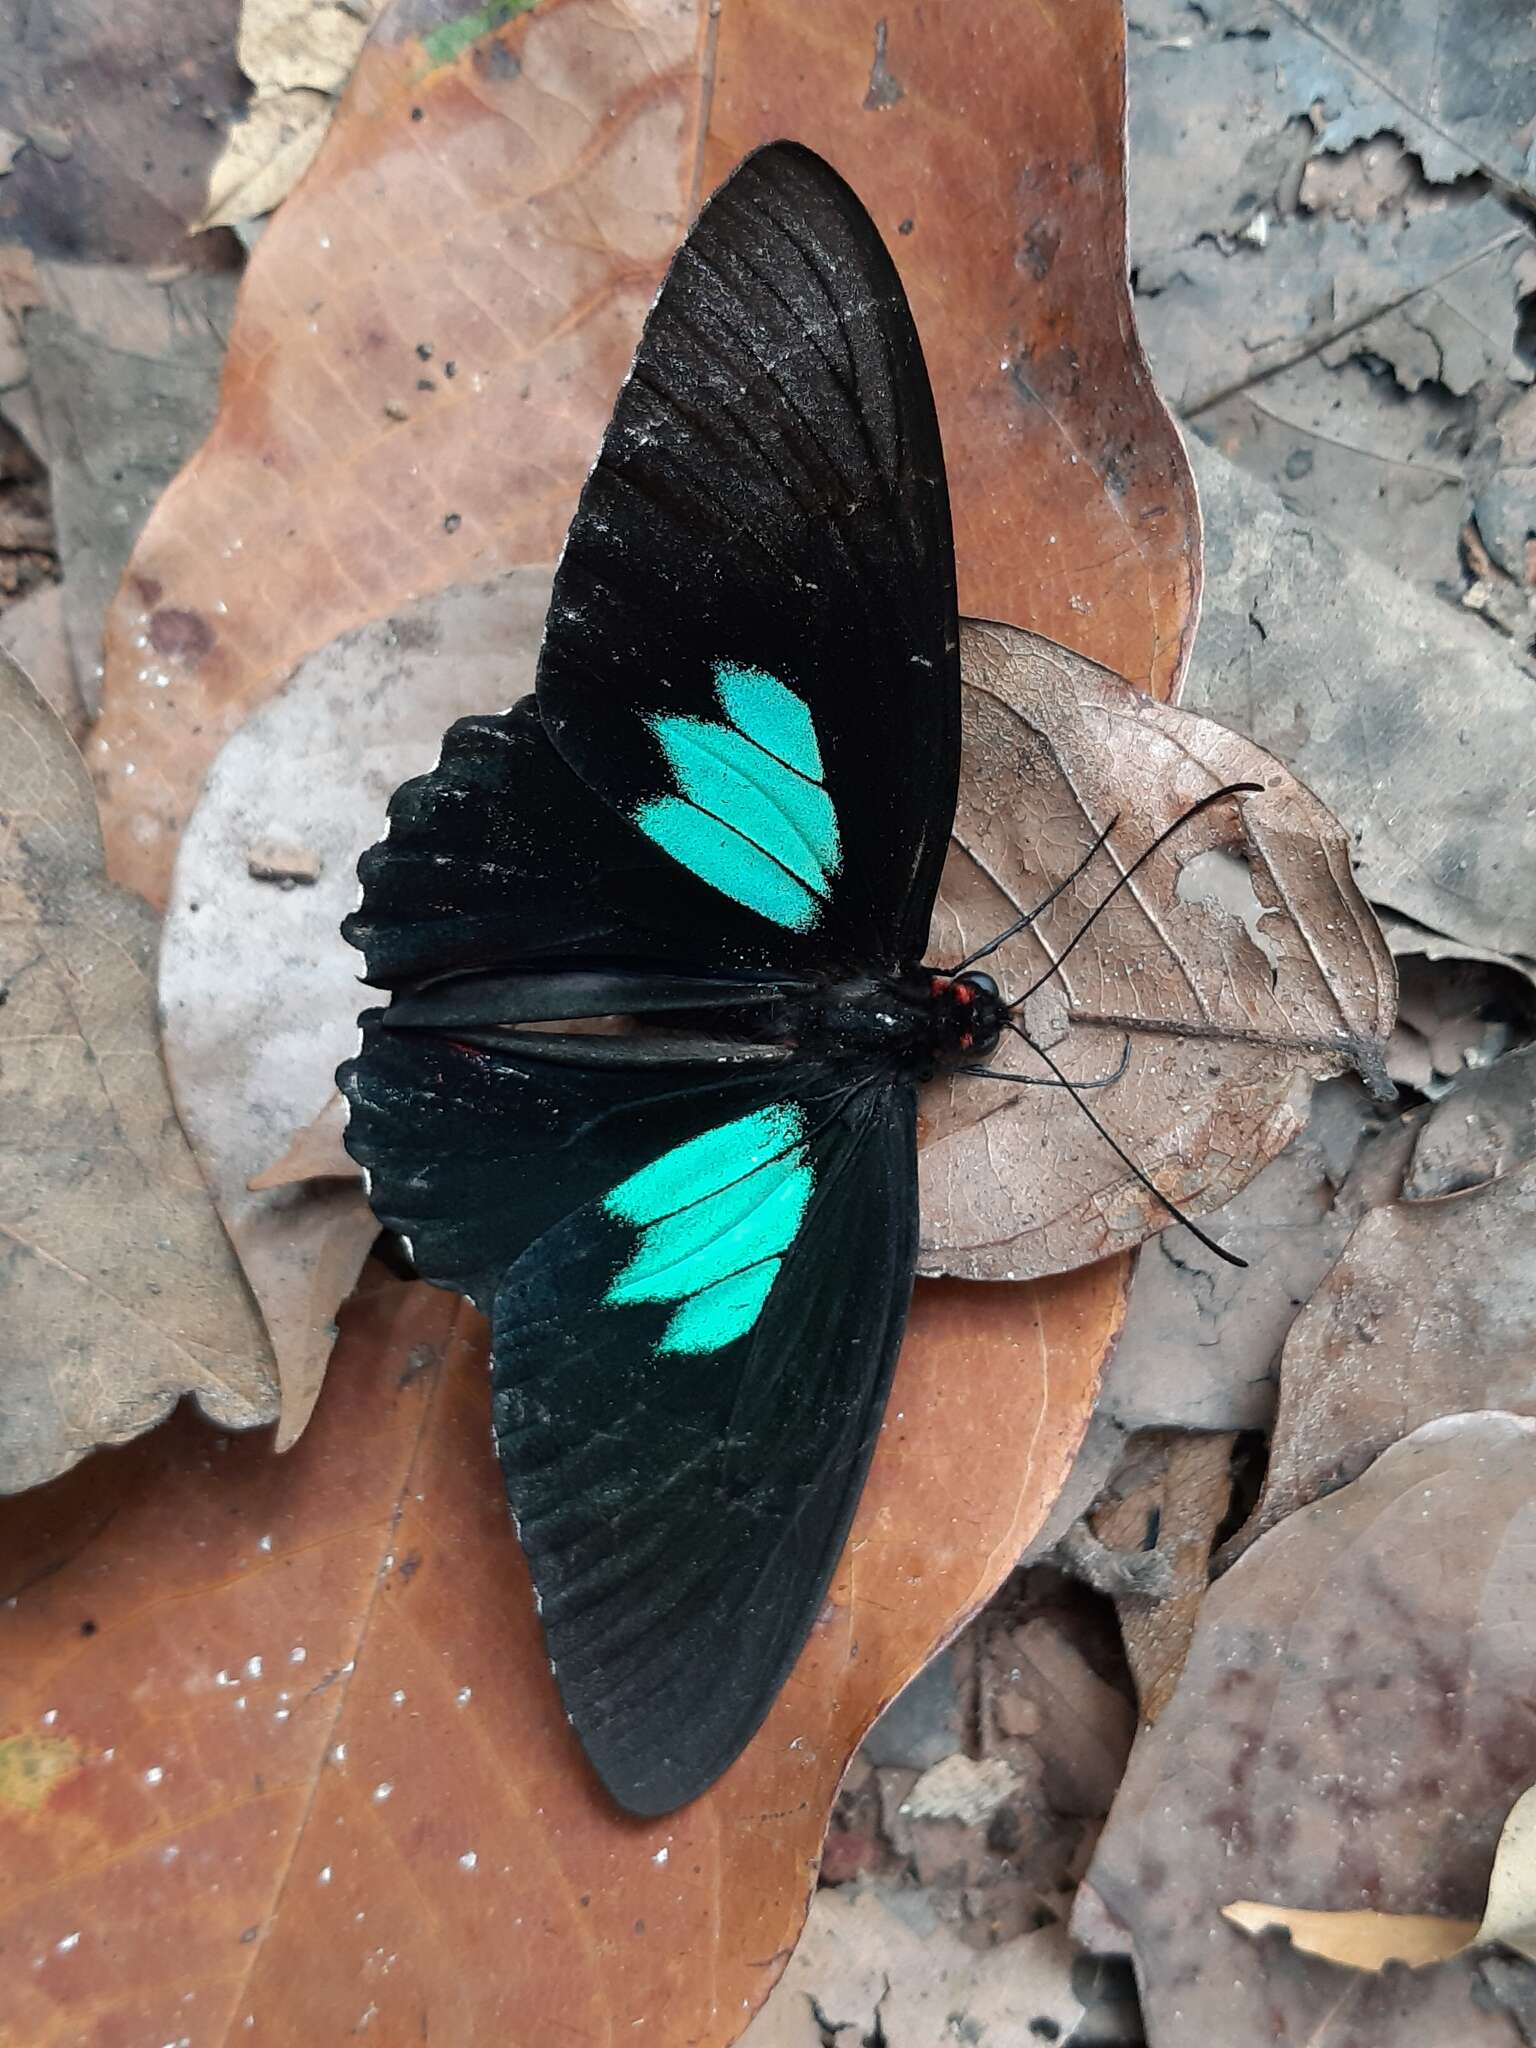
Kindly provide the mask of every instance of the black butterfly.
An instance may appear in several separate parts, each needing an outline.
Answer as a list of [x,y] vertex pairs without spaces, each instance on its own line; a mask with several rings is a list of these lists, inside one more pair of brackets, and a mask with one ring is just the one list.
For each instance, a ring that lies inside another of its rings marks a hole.
[[[911,311],[876,228],[847,185],[807,149],[781,142],[749,157],[703,210],[665,279],[570,530],[554,588],[533,699],[453,726],[436,770],[396,792],[387,839],[362,858],[363,904],[344,927],[391,1006],[364,1014],[362,1052],[338,1076],[351,1106],[348,1138],[382,1223],[406,1236],[423,1275],[469,1296],[491,1317],[494,1437],[567,1711],[603,1782],[626,1809],[659,1814],[696,1797],[734,1760],[762,1721],[816,1617],[865,1479],[906,1317],[917,1243],[915,1125],[917,1086],[940,1066],[984,1059],[1009,1018],[988,976],[920,965],[957,799],[960,686],[951,523],[936,414]],[[643,1022],[619,1035],[546,1028],[611,1015]]]

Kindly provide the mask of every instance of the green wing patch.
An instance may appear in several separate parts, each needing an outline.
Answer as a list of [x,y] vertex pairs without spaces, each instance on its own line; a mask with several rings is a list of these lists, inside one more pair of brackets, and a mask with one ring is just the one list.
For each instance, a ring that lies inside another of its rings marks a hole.
[[660,1355],[716,1352],[749,1331],[760,1314],[787,1251],[798,1231],[814,1186],[802,1111],[794,1104],[770,1107],[711,1130],[669,1151],[613,1188],[602,1203],[609,1216],[640,1231],[637,1245],[603,1297],[606,1305],[678,1304],[657,1345]]

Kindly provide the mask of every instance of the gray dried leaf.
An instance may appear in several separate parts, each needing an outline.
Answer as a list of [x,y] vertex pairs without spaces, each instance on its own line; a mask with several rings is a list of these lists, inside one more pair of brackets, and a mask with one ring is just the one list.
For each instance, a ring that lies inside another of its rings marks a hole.
[[1276,495],[1197,442],[1189,447],[1207,520],[1205,607],[1182,701],[1240,728],[1284,759],[1351,828],[1359,884],[1371,901],[1463,944],[1529,960],[1536,957],[1536,806],[1510,800],[1509,791],[1536,788],[1536,725],[1529,716],[1531,679],[1488,630],[1288,512]]
[[1536,1160],[1484,1186],[1433,1200],[1399,1201],[1366,1213],[1336,1264],[1292,1327],[1281,1358],[1280,1398],[1267,1477],[1255,1512],[1237,1540],[1244,1546],[1310,1501],[1359,1475],[1388,1445],[1445,1412],[1489,1408],[1536,1415]]
[[[328,1114],[335,1118],[334,1068],[356,1049],[356,1016],[369,999],[357,978],[361,962],[340,936],[340,920],[357,903],[356,858],[382,834],[387,799],[402,780],[431,769],[447,726],[465,712],[499,707],[529,688],[549,592],[549,572],[531,569],[424,601],[407,612],[348,634],[304,663],[279,697],[255,715],[224,745],[182,839],[161,950],[160,984],[167,1064],[184,1124],[269,1327],[284,1395],[278,1445],[286,1448],[304,1428],[322,1383],[340,1303],[348,1296],[377,1230],[357,1179],[310,1175],[314,1147],[300,1153],[299,1174],[269,1172],[313,1123],[324,1165]],[[319,870],[307,886],[285,889],[251,872],[251,846],[270,842],[305,850]]]
[[157,1050],[152,978],[157,922],[137,898],[106,885],[95,803],[84,766],[62,726],[14,664],[0,655],[0,1308],[6,1333],[6,1370],[0,1378],[0,1492],[17,1491],[57,1476],[97,1446],[124,1442],[161,1419],[187,1393],[221,1426],[241,1428],[273,1420],[277,1395],[260,1322],[175,1116]]
[[1240,1898],[1332,1911],[1364,1909],[1478,1919],[1500,1832],[1514,1799],[1536,1776],[1536,1727],[1529,1713],[1529,1662],[1524,1631],[1513,1623],[1536,1598],[1536,1421],[1493,1413],[1439,1420],[1390,1448],[1360,1480],[1275,1527],[1207,1593],[1189,1658],[1171,1705],[1138,1743],[1085,1883],[1077,1928],[1099,1948],[1133,1953],[1150,2037],[1163,2048],[1264,2040],[1318,2043],[1429,2041],[1508,2048],[1508,2021],[1474,2002],[1475,1962],[1465,1957],[1416,1980],[1399,1971],[1354,1980],[1270,1935],[1255,1945],[1221,1918],[1222,1907]]

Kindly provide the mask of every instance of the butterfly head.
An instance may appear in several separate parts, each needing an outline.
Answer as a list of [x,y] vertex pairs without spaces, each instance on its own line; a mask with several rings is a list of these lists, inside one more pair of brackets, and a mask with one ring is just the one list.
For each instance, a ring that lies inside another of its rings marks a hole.
[[929,981],[932,1050],[941,1064],[955,1064],[984,1056],[996,1046],[1004,1028],[1008,1011],[996,982],[986,973],[970,971],[956,975],[932,972]]

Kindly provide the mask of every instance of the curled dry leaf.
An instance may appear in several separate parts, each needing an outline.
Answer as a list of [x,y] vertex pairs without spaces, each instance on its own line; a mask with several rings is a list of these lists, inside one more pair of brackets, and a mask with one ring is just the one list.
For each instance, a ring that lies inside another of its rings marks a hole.
[[[1293,1138],[1305,1119],[1305,1083],[1353,1064],[1375,1079],[1392,1020],[1395,982],[1390,954],[1351,876],[1346,834],[1325,808],[1268,753],[1215,723],[1158,703],[1081,657],[1009,627],[971,623],[964,629],[963,783],[930,958],[964,958],[1033,906],[1049,904],[1038,920],[983,963],[1013,996],[1040,985],[1022,1012],[1025,1028],[1063,1072],[1078,1082],[1113,1073],[1129,1047],[1123,1078],[1086,1098],[1129,1154],[1184,1208],[1216,1208]],[[921,1163],[925,1269],[987,1279],[1026,1277],[1104,1256],[1164,1227],[1167,1212],[1128,1173],[1064,1089],[955,1077],[929,1102]],[[1139,868],[1067,960],[1066,950],[1116,878],[1195,802],[1237,781],[1263,788],[1203,812]],[[990,1065],[1043,1080],[1052,1070],[1029,1046],[1005,1039]],[[1050,900],[1113,819],[1107,849]]]
[[137,900],[103,882],[100,836],[89,778],[63,727],[15,666],[0,656],[0,1317],[5,1327],[6,1365],[0,1380],[0,1492],[31,1487],[64,1471],[96,1446],[122,1442],[157,1422],[188,1392],[218,1423],[242,1428],[271,1420],[277,1403],[261,1326],[174,1114],[156,1044],[152,980],[156,921]]
[[[529,688],[550,585],[547,571],[528,571],[431,599],[399,617],[349,634],[305,665],[287,690],[224,747],[182,841],[161,947],[160,990],[166,1059],[181,1118],[270,1328],[283,1394],[279,1446],[293,1442],[312,1409],[334,1337],[334,1321],[377,1232],[353,1168],[337,1179],[267,1175],[289,1140],[334,1098],[334,1068],[356,1049],[356,1016],[369,999],[357,980],[360,961],[340,937],[340,922],[357,900],[356,859],[380,833],[386,800],[400,781],[433,766],[445,727],[463,711],[506,702]],[[314,883],[289,890],[251,870],[250,847],[268,840],[303,850],[319,865]]]
[[284,199],[316,156],[334,110],[335,100],[348,78],[382,0],[249,0],[243,0],[237,46],[240,68],[254,90],[243,119],[232,128],[208,176],[207,203],[199,226],[235,225],[270,211]]
[[1399,1972],[1342,1981],[1335,1968],[1277,1942],[1252,1947],[1220,1914],[1235,1899],[1293,1901],[1324,1910],[1403,1913],[1475,1921],[1486,1897],[1499,1832],[1514,1800],[1536,1777],[1536,1726],[1529,1712],[1529,1656],[1520,1618],[1536,1596],[1536,1420],[1475,1413],[1437,1421],[1390,1448],[1360,1479],[1271,1529],[1207,1594],[1188,1661],[1170,1706],[1140,1739],[1086,1879],[1081,1928],[1099,1948],[1132,1950],[1151,2039],[1168,2048],[1213,2041],[1441,2041],[1509,2048],[1508,2021],[1475,2005],[1470,1957],[1417,1980]]
[[1114,1323],[1089,1272],[1020,1290],[935,1283],[921,1292],[867,1489],[822,1618],[761,1735],[721,1782],[683,1811],[644,1824],[616,1815],[585,1764],[560,1706],[491,1450],[483,1325],[462,1303],[370,1270],[344,1314],[336,1364],[311,1426],[290,1456],[172,1426],[48,1493],[0,1510],[0,1599],[7,1599],[0,1760],[43,1767],[41,1796],[0,1800],[1,1937],[10,1958],[6,2019],[28,2045],[73,2048],[85,2013],[101,2038],[317,2048],[364,2028],[386,2042],[625,2040],[642,2020],[657,2039],[720,2048],[736,2037],[787,1961],[807,1907],[830,1805],[850,1752],[900,1681],[932,1650],[935,1631],[974,1611],[1012,1566],[1061,1481]]

